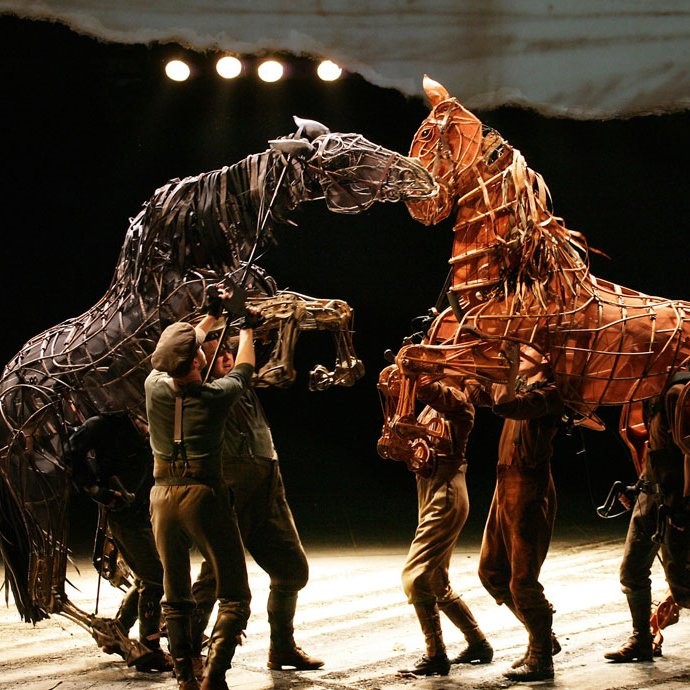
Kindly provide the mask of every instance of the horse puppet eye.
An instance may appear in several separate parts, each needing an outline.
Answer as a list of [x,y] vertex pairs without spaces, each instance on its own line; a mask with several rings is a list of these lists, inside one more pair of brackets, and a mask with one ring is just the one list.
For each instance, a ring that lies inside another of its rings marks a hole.
[[420,138],[427,140],[431,138],[433,133],[433,129],[430,127],[424,127],[420,132]]

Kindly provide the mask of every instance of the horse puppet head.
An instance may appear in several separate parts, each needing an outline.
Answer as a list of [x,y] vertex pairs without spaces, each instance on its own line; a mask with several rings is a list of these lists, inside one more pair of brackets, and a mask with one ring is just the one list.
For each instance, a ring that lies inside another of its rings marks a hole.
[[296,134],[269,142],[272,148],[302,165],[304,170],[304,186],[311,200],[324,198],[330,211],[348,214],[360,213],[376,202],[417,200],[436,195],[438,188],[431,175],[418,161],[373,143],[358,133],[342,133],[332,132],[322,124],[312,120],[307,120],[294,116],[298,129]]
[[480,120],[465,108],[439,83],[424,75],[423,86],[432,107],[430,114],[422,123],[414,136],[409,155],[419,159],[432,174],[440,187],[438,195],[426,200],[408,202],[408,209],[414,218],[428,225],[438,223],[449,215],[456,201],[461,176],[481,158],[483,143],[483,126]]
[[465,308],[509,295],[517,297],[509,309],[518,311],[545,310],[547,302],[556,298],[561,306],[572,300],[588,267],[588,246],[583,236],[566,228],[561,219],[552,214],[550,193],[542,177],[528,166],[521,153],[469,111],[440,84],[425,75],[424,88],[431,104],[431,111],[415,134],[410,151],[432,174],[440,186],[436,197],[407,203],[411,216],[427,225],[437,224],[455,210],[453,255],[450,260],[453,272],[450,290],[456,302]]
[[298,131],[269,141],[269,148],[260,153],[252,154],[232,165],[184,179],[173,179],[158,189],[130,225],[113,284],[131,281],[138,287],[163,270],[171,269],[178,275],[201,266],[222,274],[237,268],[244,262],[252,263],[256,256],[275,243],[274,226],[289,223],[291,212],[304,202],[325,199],[329,210],[340,213],[360,213],[378,201],[404,201],[427,198],[439,190],[431,175],[419,161],[372,143],[359,134],[334,133],[317,121],[294,117]]

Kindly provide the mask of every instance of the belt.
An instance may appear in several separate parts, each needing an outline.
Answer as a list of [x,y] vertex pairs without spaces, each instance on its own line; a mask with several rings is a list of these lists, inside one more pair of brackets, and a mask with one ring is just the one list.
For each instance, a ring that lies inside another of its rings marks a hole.
[[208,480],[202,478],[188,477],[162,477],[155,479],[154,486],[178,486],[199,485],[203,485],[212,487],[219,486],[221,482]]
[[213,486],[218,486],[222,484],[222,476],[212,473],[210,477],[208,463],[204,461],[192,460],[185,463],[178,460],[174,462],[158,457],[154,457],[154,482],[158,485],[179,485],[202,484]]

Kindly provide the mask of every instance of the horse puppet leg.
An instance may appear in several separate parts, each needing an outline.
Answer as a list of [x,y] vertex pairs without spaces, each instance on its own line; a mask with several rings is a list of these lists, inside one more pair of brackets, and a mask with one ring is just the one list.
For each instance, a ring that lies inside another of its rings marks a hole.
[[308,330],[313,329],[331,331],[336,349],[336,362],[332,371],[328,371],[324,365],[316,365],[310,373],[309,389],[313,391],[322,391],[334,385],[347,387],[351,386],[364,375],[364,364],[356,355],[352,338],[352,331],[353,312],[349,305],[341,300],[322,300],[310,299],[306,304],[306,309],[309,316],[301,325],[302,330]]
[[333,334],[336,351],[336,362],[332,371],[320,363],[310,373],[310,391],[322,391],[334,385],[349,386],[364,375],[364,365],[355,354],[351,334],[352,309],[342,300],[318,299],[288,291],[281,291],[276,296],[251,298],[248,303],[258,308],[266,321],[257,330],[257,337],[274,338],[275,343],[267,362],[260,367],[258,374],[259,385],[284,387],[294,382],[296,375],[294,364],[294,353],[297,341],[302,332],[314,330],[328,331]]
[[101,649],[110,653],[118,653],[130,667],[142,661],[144,657],[151,655],[151,650],[139,641],[129,637],[115,619],[102,617],[87,613],[75,605],[67,598],[58,613],[58,614],[70,620],[89,632]]

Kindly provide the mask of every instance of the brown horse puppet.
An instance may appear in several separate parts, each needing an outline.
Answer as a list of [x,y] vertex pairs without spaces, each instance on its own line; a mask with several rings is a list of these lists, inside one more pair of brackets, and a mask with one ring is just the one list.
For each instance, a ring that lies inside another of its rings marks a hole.
[[[623,428],[629,441],[639,427],[639,402],[659,394],[675,372],[688,366],[690,355],[690,302],[650,296],[596,277],[589,270],[587,241],[580,233],[572,231],[551,211],[549,190],[541,176],[530,168],[520,152],[461,105],[442,85],[425,76],[424,88],[433,108],[412,139],[411,155],[422,161],[441,187],[438,196],[406,203],[412,216],[426,225],[436,224],[455,213],[454,235],[447,294],[449,306],[436,316],[422,343],[403,346],[396,358],[397,372],[383,371],[379,384],[386,400],[384,428],[378,451],[385,457],[397,457],[417,465],[428,461],[441,441],[436,430],[419,427],[414,414],[415,389],[419,376],[461,380],[468,376],[496,382],[505,380],[508,364],[503,354],[507,345],[532,345],[547,359],[565,402],[580,419],[597,421],[594,412],[599,405],[624,405]],[[687,434],[683,418],[676,424],[679,443]]]

